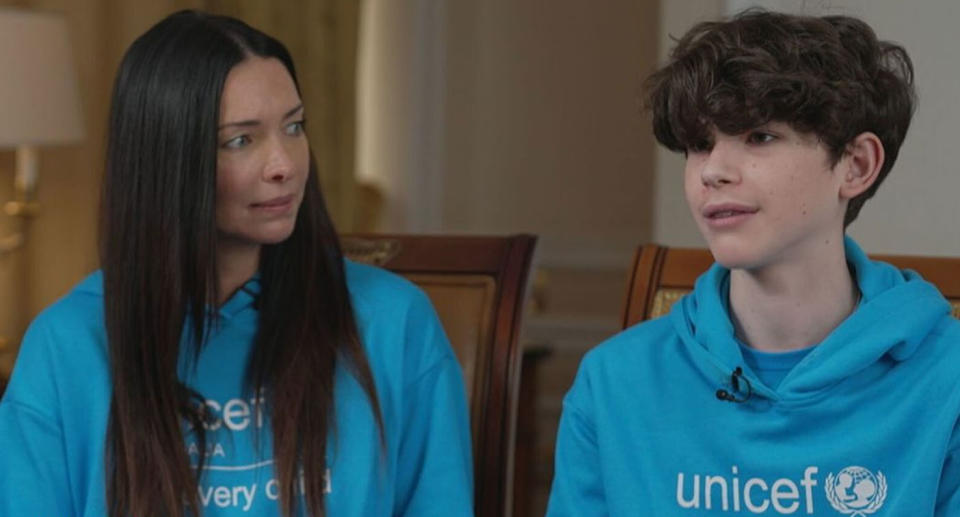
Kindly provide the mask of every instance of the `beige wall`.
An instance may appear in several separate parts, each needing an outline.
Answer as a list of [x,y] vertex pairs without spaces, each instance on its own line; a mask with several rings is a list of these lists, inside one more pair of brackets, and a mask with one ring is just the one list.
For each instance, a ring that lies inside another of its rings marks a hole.
[[545,262],[625,268],[634,245],[651,236],[653,144],[638,105],[640,80],[653,64],[657,46],[658,2],[639,0],[615,0],[594,8],[576,0],[561,0],[546,4],[508,0],[452,2],[370,0],[362,24],[369,29],[361,40],[358,158],[360,174],[387,189],[388,205],[383,227],[389,230],[489,233],[531,232],[540,235],[540,258]]
[[448,70],[453,81],[447,100],[447,175],[443,211],[445,228],[496,232],[527,231],[540,234],[542,259],[547,262],[614,265],[628,258],[635,244],[649,236],[652,222],[652,142],[638,104],[639,80],[653,63],[656,49],[657,3],[632,0],[605,1],[602,8],[587,9],[577,0],[554,1],[547,10],[539,3],[502,0],[451,5],[449,33],[472,35],[471,39],[453,40],[448,47]]

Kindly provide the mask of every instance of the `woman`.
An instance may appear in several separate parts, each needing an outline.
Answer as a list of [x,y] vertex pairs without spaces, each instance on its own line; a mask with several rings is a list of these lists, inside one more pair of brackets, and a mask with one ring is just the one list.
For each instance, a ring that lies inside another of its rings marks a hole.
[[280,42],[231,18],[186,11],[167,17],[134,42],[121,63],[113,94],[102,211],[101,268],[37,318],[25,336],[16,368],[0,408],[0,515],[113,516],[257,515],[378,516],[470,515],[472,487],[469,433],[461,372],[432,308],[421,291],[387,272],[344,261],[321,196],[304,129],[304,113],[291,57]]

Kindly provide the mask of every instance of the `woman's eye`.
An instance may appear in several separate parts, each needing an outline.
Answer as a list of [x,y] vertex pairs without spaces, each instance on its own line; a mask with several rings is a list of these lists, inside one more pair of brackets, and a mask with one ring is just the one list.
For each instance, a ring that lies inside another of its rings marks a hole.
[[228,140],[222,144],[222,147],[226,149],[239,149],[244,147],[250,143],[250,138],[246,135],[241,135]]
[[291,123],[285,129],[286,134],[292,136],[298,136],[304,132],[305,120],[302,120]]

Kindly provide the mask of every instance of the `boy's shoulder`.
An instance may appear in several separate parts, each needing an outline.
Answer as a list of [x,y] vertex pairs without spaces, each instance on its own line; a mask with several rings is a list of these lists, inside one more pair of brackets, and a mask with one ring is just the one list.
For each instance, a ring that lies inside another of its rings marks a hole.
[[937,347],[935,353],[942,354],[948,354],[960,361],[960,319],[954,316],[945,316],[931,331],[927,337],[927,340],[936,343]]
[[604,341],[586,353],[582,362],[581,369],[599,369],[609,372],[611,368],[618,370],[625,367],[631,368],[638,363],[650,364],[656,356],[663,353],[668,349],[675,349],[674,343],[679,339],[669,315],[638,323],[619,332]]

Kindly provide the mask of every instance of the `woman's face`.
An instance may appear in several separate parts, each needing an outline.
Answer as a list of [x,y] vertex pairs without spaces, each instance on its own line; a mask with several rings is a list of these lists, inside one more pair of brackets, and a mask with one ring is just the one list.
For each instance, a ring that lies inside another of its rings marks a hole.
[[220,247],[253,247],[281,242],[292,233],[309,172],[309,150],[304,128],[303,107],[292,78],[279,60],[272,58],[250,57],[233,67],[228,75],[222,94],[218,135],[216,204],[215,213]]

